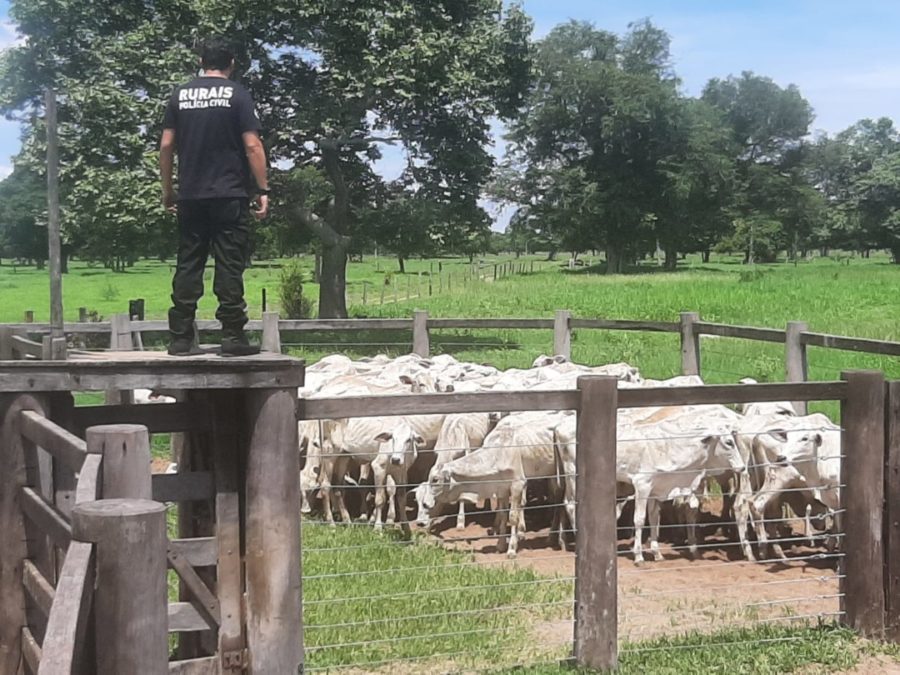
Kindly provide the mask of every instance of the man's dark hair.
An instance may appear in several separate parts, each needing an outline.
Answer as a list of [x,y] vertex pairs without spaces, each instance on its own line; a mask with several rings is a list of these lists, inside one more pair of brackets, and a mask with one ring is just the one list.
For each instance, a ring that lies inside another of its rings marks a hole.
[[201,49],[201,64],[204,69],[211,70],[226,70],[231,66],[234,59],[234,49],[229,43],[220,38],[212,38],[203,42]]

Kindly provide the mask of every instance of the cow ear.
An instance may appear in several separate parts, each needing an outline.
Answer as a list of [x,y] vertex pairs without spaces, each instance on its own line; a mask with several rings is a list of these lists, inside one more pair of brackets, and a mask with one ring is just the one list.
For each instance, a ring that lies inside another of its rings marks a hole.
[[425,444],[425,439],[420,435],[415,433],[414,438],[415,444],[420,447],[424,446]]
[[392,432],[382,432],[375,436],[375,440],[382,442],[386,442],[392,439]]
[[770,430],[769,433],[773,438],[783,443],[788,441],[787,431],[781,429]]
[[407,385],[411,385],[415,384],[414,380],[408,375],[403,375],[399,376],[399,381],[403,384]]
[[453,393],[455,390],[454,384],[449,383],[445,385],[444,390],[445,393]]
[[821,434],[817,432],[814,436],[814,440],[816,447],[820,447],[821,446],[823,442],[823,438]]
[[717,438],[717,436],[711,435],[707,435],[701,439],[701,441],[704,445],[708,445],[714,442]]

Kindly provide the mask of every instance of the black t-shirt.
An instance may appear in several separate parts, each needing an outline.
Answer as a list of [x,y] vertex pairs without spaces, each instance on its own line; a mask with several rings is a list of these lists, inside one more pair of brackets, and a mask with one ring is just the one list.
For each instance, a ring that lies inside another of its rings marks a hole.
[[230,80],[218,77],[200,77],[175,89],[166,109],[163,127],[175,130],[178,159],[178,199],[184,200],[249,197],[250,173],[242,137],[243,132],[260,130],[260,126],[250,94],[243,86]]

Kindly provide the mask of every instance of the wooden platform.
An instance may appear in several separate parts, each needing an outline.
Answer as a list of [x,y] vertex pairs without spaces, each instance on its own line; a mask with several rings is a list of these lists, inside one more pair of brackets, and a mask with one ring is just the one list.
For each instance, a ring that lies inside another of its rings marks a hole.
[[304,361],[279,354],[267,353],[243,357],[223,357],[212,351],[194,356],[173,357],[162,351],[116,351],[96,352],[72,351],[67,361],[0,361],[0,392],[121,390],[141,388],[156,389],[252,389],[278,387],[298,387],[303,385]]

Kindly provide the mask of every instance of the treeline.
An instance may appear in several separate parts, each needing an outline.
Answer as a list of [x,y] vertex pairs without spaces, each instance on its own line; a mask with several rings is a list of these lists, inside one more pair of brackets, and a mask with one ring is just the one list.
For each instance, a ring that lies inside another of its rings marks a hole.
[[[532,22],[521,9],[498,0],[416,0],[297,3],[293,0],[235,0],[229,4],[152,0],[11,1],[10,16],[24,39],[0,55],[0,111],[24,123],[24,143],[12,174],[0,184],[0,256],[37,262],[46,257],[43,91],[52,85],[59,95],[64,253],[121,270],[140,257],[172,257],[176,244],[175,220],[160,207],[156,161],[163,107],[174,86],[197,72],[197,39],[214,33],[236,38],[239,49],[237,78],[253,93],[273,168],[273,216],[256,229],[255,253],[261,257],[316,251],[321,261],[319,309],[323,317],[346,315],[345,276],[348,257],[375,250],[395,253],[401,266],[409,256],[442,254],[477,255],[503,242],[514,250],[605,251],[611,273],[660,248],[671,267],[680,253],[719,251],[743,252],[748,260],[769,260],[784,250],[795,256],[813,248],[890,249],[899,258],[898,228],[900,137],[890,120],[863,121],[834,137],[810,137],[814,112],[798,90],[750,73],[710,81],[699,98],[685,97],[670,61],[668,34],[644,20],[620,36],[580,22],[564,23],[539,42],[531,39]],[[518,207],[504,238],[492,236],[484,198]],[[388,144],[400,149],[403,165],[398,179],[386,180],[375,168]],[[489,151],[491,125],[498,119],[508,128],[509,153],[498,165]]]
[[511,125],[511,151],[491,189],[497,197],[519,206],[507,232],[515,249],[579,251],[605,249],[610,273],[652,252],[664,251],[666,265],[673,268],[680,253],[741,252],[747,261],[773,261],[781,251],[793,258],[808,251],[889,249],[900,263],[900,136],[890,119],[863,120],[834,136],[810,136],[814,111],[795,86],[780,87],[769,78],[749,73],[709,81],[698,98],[683,96],[670,59],[668,34],[646,21],[633,24],[622,37],[576,21],[559,26],[535,46],[533,80],[523,112]]

